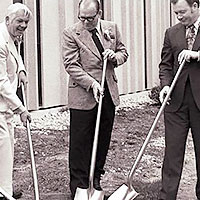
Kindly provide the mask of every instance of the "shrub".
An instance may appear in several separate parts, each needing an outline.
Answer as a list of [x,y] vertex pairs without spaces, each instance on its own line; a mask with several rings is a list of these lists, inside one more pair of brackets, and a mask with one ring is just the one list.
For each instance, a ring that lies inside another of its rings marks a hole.
[[154,101],[156,105],[160,105],[161,104],[159,100],[160,86],[156,86],[152,88],[149,94],[150,99]]

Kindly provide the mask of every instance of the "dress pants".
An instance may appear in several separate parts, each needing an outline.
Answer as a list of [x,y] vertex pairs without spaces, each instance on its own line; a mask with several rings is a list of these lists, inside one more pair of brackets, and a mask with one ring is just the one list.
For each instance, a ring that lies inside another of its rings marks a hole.
[[176,200],[179,185],[181,177],[184,159],[185,149],[189,128],[191,128],[191,131],[193,140],[196,159],[197,180],[196,189],[196,194],[198,199],[200,199],[200,122],[200,112],[196,105],[192,92],[189,79],[186,84],[185,93],[182,105],[177,112],[168,112],[166,111],[164,115],[165,119],[165,142],[166,144],[165,153],[162,171],[162,187],[160,197],[160,199],[165,200]]
[[14,151],[14,127],[12,123],[13,118],[13,114],[12,111],[7,111],[9,112],[0,112],[0,187],[3,189],[12,196],[13,191],[12,186],[13,165]]
[[[85,189],[89,188],[89,177],[92,148],[95,130],[96,120],[97,117],[98,103],[93,109],[89,110],[82,110],[70,109],[70,139],[69,158],[70,180],[70,188],[73,197],[77,187]],[[109,147],[113,125],[114,118],[115,114],[115,107],[112,100],[106,82],[105,87],[103,101],[102,105],[101,118],[100,122],[98,143],[95,169],[94,176],[99,179],[104,172],[104,166],[107,154]]]

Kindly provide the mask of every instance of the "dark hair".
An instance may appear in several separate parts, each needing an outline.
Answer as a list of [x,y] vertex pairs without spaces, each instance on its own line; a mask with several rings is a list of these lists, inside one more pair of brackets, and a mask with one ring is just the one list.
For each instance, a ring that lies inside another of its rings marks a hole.
[[80,0],[79,3],[78,7],[80,10],[80,7],[81,3],[88,2],[92,2],[96,4],[97,13],[100,9],[100,4],[99,0]]
[[[199,0],[184,0],[189,4],[190,8],[194,3],[198,3],[197,4],[199,8]],[[172,5],[173,4],[176,4],[179,0],[171,0]]]

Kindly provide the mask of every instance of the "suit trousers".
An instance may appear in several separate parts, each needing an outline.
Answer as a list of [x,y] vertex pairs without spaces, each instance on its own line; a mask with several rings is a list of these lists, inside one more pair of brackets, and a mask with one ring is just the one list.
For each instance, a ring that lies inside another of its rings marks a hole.
[[196,194],[198,199],[200,199],[200,122],[199,124],[200,118],[200,111],[197,107],[193,96],[190,84],[189,77],[186,84],[184,98],[181,107],[175,112],[164,112],[165,124],[165,142],[166,144],[165,153],[162,171],[162,187],[160,195],[160,199],[165,200],[176,200],[177,194],[182,172],[184,159],[185,150],[188,132],[191,127],[191,131],[193,140],[196,159],[197,180],[196,189]]
[[0,187],[3,189],[12,196],[12,183],[13,169],[14,149],[14,127],[12,123],[13,118],[13,114],[12,111],[7,111],[9,112],[0,112]]
[[[93,109],[89,110],[82,110],[70,109],[70,139],[69,158],[70,180],[70,188],[73,197],[77,187],[85,189],[89,187],[89,177],[90,167],[92,148],[95,130],[96,120],[97,116],[98,104]],[[106,82],[105,85],[104,96],[103,98],[101,115],[99,131],[98,145],[97,150],[96,163],[94,175],[95,177],[100,179],[101,175],[105,173],[103,168],[104,166],[109,147],[113,125],[115,113],[115,107],[112,100]]]

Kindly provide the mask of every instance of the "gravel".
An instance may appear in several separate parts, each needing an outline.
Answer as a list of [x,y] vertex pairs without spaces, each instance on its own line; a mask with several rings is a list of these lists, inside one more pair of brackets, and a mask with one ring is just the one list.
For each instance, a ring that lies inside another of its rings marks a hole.
[[[65,107],[58,107],[58,108],[35,111],[31,112],[32,118],[31,126],[31,130],[41,129],[44,130],[48,129],[49,130],[66,130],[69,126],[69,110]],[[130,109],[136,107],[141,107],[147,104],[150,104],[154,102],[149,98],[149,91],[142,91],[144,92],[140,92],[132,94],[124,95],[120,96],[120,105],[116,108],[116,112],[121,109]],[[19,116],[16,116],[14,120],[15,125],[19,128],[23,128],[23,126],[21,122],[20,121]]]

